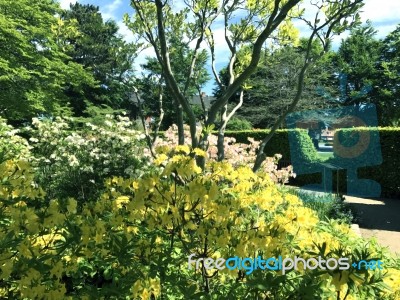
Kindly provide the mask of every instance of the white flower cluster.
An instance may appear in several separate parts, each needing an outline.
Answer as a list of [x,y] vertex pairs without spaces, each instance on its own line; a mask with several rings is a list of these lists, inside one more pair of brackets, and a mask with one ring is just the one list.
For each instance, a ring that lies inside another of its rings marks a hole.
[[4,119],[0,118],[0,163],[6,160],[10,159],[17,158],[25,160],[30,160],[31,155],[30,154],[30,150],[31,148],[27,140],[17,135],[19,132],[19,130],[15,129],[10,125],[8,125]]
[[73,186],[93,185],[93,183],[102,184],[104,179],[110,176],[139,177],[144,173],[143,166],[147,165],[144,154],[145,142],[141,133],[133,129],[133,125],[127,117],[120,116],[117,120],[108,115],[101,125],[86,123],[80,126],[66,119],[58,118],[54,121],[42,121],[34,118],[30,141],[34,147],[35,159],[35,165],[47,179],[49,183],[59,182],[63,180],[68,180],[69,184]]

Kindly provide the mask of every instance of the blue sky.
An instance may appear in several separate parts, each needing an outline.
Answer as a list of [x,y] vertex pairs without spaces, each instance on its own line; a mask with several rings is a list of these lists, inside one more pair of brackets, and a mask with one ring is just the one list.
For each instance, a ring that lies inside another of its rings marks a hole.
[[[365,5],[361,16],[363,21],[371,20],[373,25],[378,31],[377,36],[380,38],[385,36],[396,28],[396,25],[400,23],[400,1],[396,0],[364,0]],[[125,13],[132,14],[133,10],[130,5],[130,0],[82,0],[78,1],[74,0],[58,0],[63,8],[69,8],[70,3],[78,2],[84,4],[92,4],[98,6],[105,20],[112,19],[116,21],[120,28],[120,32],[128,42],[133,40],[133,35],[127,27],[122,23],[122,18]],[[214,29],[214,33],[216,44],[216,52],[217,62],[216,67],[218,71],[227,64],[229,57],[229,52],[223,38],[223,27],[217,23]],[[140,55],[135,63],[136,70],[140,73],[140,64],[144,62],[146,56],[152,56],[154,52],[150,49],[145,49]],[[204,90],[207,94],[211,94],[215,82],[212,80],[205,86]],[[337,48],[342,38],[344,38],[348,35],[345,33],[334,39],[334,47]],[[175,0],[174,3],[179,6],[183,5],[183,0]],[[300,27],[300,32],[306,32]]]

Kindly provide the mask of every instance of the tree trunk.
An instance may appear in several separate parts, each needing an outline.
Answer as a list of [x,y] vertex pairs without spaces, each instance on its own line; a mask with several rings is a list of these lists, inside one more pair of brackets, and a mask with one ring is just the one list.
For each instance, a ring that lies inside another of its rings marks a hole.
[[218,132],[217,145],[218,153],[217,157],[218,161],[220,161],[224,160],[224,134],[227,122],[226,118],[227,112],[227,103],[223,108],[221,112],[221,125]]
[[183,114],[183,110],[182,105],[180,105],[178,101],[175,101],[177,108],[177,118],[178,136],[178,144],[180,145],[184,145],[185,142],[184,137],[184,125]]
[[260,168],[263,161],[265,160],[266,156],[264,152],[265,151],[265,147],[281,124],[287,115],[292,112],[301,98],[303,90],[305,75],[307,69],[310,64],[310,55],[313,39],[315,33],[314,31],[309,40],[305,59],[304,64],[301,70],[298,78],[297,87],[297,91],[295,96],[292,102],[288,108],[278,119],[271,129],[268,135],[264,138],[259,147],[256,158],[254,163],[253,170],[255,172]]

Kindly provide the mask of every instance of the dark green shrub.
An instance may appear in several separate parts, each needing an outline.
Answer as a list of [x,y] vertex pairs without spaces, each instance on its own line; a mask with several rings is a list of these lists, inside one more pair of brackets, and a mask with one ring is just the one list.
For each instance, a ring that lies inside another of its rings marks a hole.
[[[347,163],[351,166],[359,165],[357,173],[358,178],[363,179],[368,179],[373,180],[380,184],[381,188],[381,196],[386,197],[391,197],[395,198],[400,197],[400,184],[397,178],[400,168],[400,128],[393,127],[367,128],[356,128],[340,130],[336,133],[342,135],[341,144],[352,146],[358,141],[354,140],[361,135],[368,132],[369,139],[365,139],[366,150],[353,158]],[[345,182],[347,178],[341,178],[340,181]],[[345,191],[343,185],[341,185],[342,191]],[[379,159],[381,153],[382,160]],[[336,161],[335,158],[331,160]]]
[[239,130],[237,131],[244,130],[250,130],[252,129],[252,125],[248,120],[236,117],[233,117],[228,123],[226,129],[229,130]]

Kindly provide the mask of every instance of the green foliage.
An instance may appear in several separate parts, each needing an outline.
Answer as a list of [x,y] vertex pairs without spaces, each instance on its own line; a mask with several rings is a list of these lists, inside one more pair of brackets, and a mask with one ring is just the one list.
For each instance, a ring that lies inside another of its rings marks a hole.
[[[162,73],[162,69],[157,59],[148,57],[145,64],[142,65],[143,69],[149,73],[138,81],[138,86],[143,102],[144,115],[158,116],[160,113],[160,107],[159,98],[161,93],[163,102],[161,107],[164,111],[164,116],[161,129],[165,130],[173,124],[177,124],[177,101],[167,84],[165,79]],[[187,44],[174,38],[170,38],[171,50],[170,56],[171,60],[171,67],[180,90],[184,91],[186,85],[190,67],[190,60],[194,51],[190,49]],[[206,67],[208,56],[206,51],[202,50],[198,54],[195,67],[193,71],[194,73],[193,79],[190,80],[185,96],[190,103],[192,97],[198,94],[210,78],[207,72]],[[205,113],[202,108],[197,105],[191,105],[194,114],[199,120],[201,115]],[[184,117],[186,123],[188,120],[186,114]]]
[[367,24],[353,29],[349,37],[343,40],[334,61],[335,63],[336,72],[340,74],[338,82],[340,87],[340,103],[347,105],[360,105],[364,103],[372,103],[376,104],[380,126],[389,126],[398,121],[400,114],[398,98],[399,99],[398,76],[400,68],[398,51],[399,47],[399,28],[396,29],[383,39],[377,39],[376,35],[376,31],[368,21]]
[[[360,178],[370,179],[374,180],[380,184],[382,189],[382,196],[397,198],[400,196],[400,185],[397,176],[400,165],[400,150],[399,146],[400,132],[400,127],[378,127],[379,133],[380,144],[376,145],[368,145],[371,156],[376,151],[375,147],[379,147],[382,154],[382,164],[375,166],[363,166],[362,162],[369,162],[368,158],[364,157],[363,154],[355,158],[359,161],[361,166],[359,169],[358,174]],[[360,133],[365,133],[368,135],[377,134],[377,128],[355,128],[353,129],[348,129],[340,130],[337,134],[342,134],[342,143],[346,146],[346,143],[355,140],[351,137],[359,137]],[[345,176],[339,180],[345,183]]]
[[[322,162],[323,160],[323,162],[328,160],[334,157],[333,153],[331,152],[320,152],[318,153],[318,157],[319,157]],[[325,143],[326,146],[332,146],[331,143]]]
[[[264,50],[258,67],[255,73],[248,79],[247,84],[250,88],[244,90],[244,103],[240,110],[239,109],[236,115],[251,122],[252,126],[258,128],[267,129],[273,126],[276,121],[292,101],[296,93],[299,69],[303,66],[304,60],[306,44],[306,40],[302,39],[298,45],[289,45],[272,50]],[[303,96],[297,106],[297,110],[317,109],[334,107],[339,105],[332,100],[333,95],[338,94],[333,75],[335,71],[333,64],[334,52],[330,51],[321,58],[316,61],[306,74]],[[229,81],[229,75],[225,67],[220,73],[221,80],[227,85]],[[314,56],[322,50],[320,43],[314,42]],[[218,86],[214,90],[214,96],[219,97],[223,94],[223,90]],[[237,94],[230,99],[234,103],[239,101],[239,94]],[[331,97],[326,97],[328,93]]]
[[115,109],[125,108],[129,108],[129,101],[132,91],[128,83],[132,74],[132,66],[136,51],[140,44],[132,44],[126,43],[118,33],[118,27],[115,21],[109,20],[104,22],[98,7],[93,5],[75,3],[70,6],[70,9],[62,12],[61,17],[65,22],[75,22],[79,34],[74,36],[66,36],[63,42],[68,45],[66,52],[71,57],[74,62],[79,64],[89,70],[97,82],[96,86],[88,85],[84,85],[80,91],[69,88],[66,93],[71,99],[71,104],[76,115],[81,116],[84,112],[87,106],[86,100],[93,105],[105,104]]
[[121,109],[118,110],[106,105],[105,104],[96,106],[89,102],[85,105],[87,105],[85,112],[84,110],[85,117],[76,117],[74,118],[74,122],[83,124],[86,123],[91,123],[95,125],[104,125],[104,121],[108,119],[110,116],[117,117],[118,115],[122,115],[126,114],[126,111]]
[[296,154],[296,159],[297,159],[303,162],[310,163],[315,163],[320,162],[317,152],[307,131],[302,129],[297,129],[293,130],[288,130],[288,134],[290,135],[290,143],[291,151]]
[[9,119],[18,120],[25,120],[40,113],[55,114],[62,112],[66,114],[70,113],[69,109],[68,100],[64,93],[65,86],[69,85],[74,92],[79,93],[83,84],[91,87],[94,83],[92,76],[85,71],[82,65],[73,62],[63,51],[62,45],[58,43],[57,29],[61,26],[55,15],[60,12],[58,4],[51,0],[38,1],[20,0],[12,1],[0,0],[0,113]]
[[[361,105],[367,103],[374,103],[377,107],[380,126],[396,125],[400,117],[398,99],[400,99],[398,86],[400,67],[399,51],[400,29],[398,28],[380,41],[376,36],[376,31],[368,21],[367,24],[355,26],[348,37],[343,40],[337,51],[329,51],[309,68],[305,78],[303,95],[297,106],[297,110],[307,110],[338,107],[348,105]],[[296,92],[298,71],[304,59],[305,40],[303,39],[298,43],[263,52],[257,71],[249,79],[247,85],[252,87],[245,90],[244,95],[245,103],[237,115],[248,119],[255,127],[268,129],[272,126],[293,98]],[[220,73],[221,81],[227,84],[229,80],[229,75],[225,67]],[[320,43],[314,41],[312,54],[314,56],[322,50]],[[218,87],[213,91],[218,98],[223,94],[223,89]],[[236,94],[229,100],[237,104],[240,94]]]
[[339,72],[343,76],[343,81],[340,86],[340,101],[345,105],[351,105],[365,103],[379,103],[379,99],[377,99],[377,88],[375,79],[377,78],[379,70],[377,67],[379,58],[381,51],[382,43],[375,38],[376,31],[369,22],[367,25],[355,27],[348,38],[342,41],[336,57],[336,64]]
[[232,117],[229,121],[226,127],[227,130],[235,131],[252,130],[252,124],[247,120],[243,118],[237,117]]
[[[378,107],[382,113],[382,123],[389,126],[400,126],[400,90],[398,84],[400,80],[400,25],[398,25],[396,29],[387,36],[383,41],[383,46],[381,56],[381,71],[378,83],[380,90],[379,97],[380,95],[382,101]],[[397,123],[397,125],[390,123]]]

